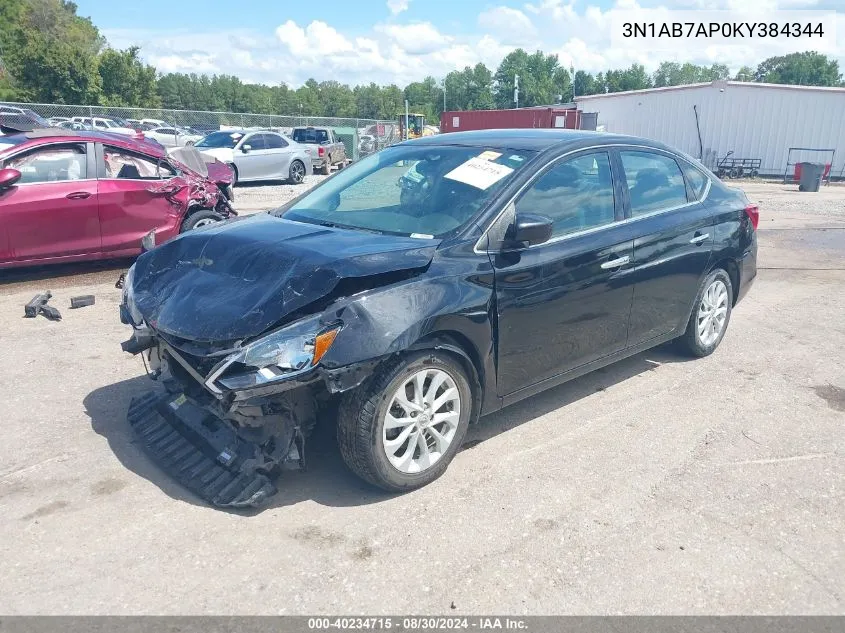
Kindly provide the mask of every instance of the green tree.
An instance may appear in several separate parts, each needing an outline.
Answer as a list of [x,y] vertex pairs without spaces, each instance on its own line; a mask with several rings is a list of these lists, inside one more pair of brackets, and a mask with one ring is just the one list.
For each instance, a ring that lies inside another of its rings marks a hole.
[[598,88],[596,84],[596,78],[591,74],[580,70],[575,73],[573,83],[575,94],[576,96],[596,94],[598,92]]
[[751,82],[755,80],[755,71],[750,67],[745,65],[740,68],[736,74],[733,79],[734,81]]
[[714,64],[709,67],[687,63],[681,64],[674,62],[662,62],[654,74],[653,79],[654,87],[674,86],[728,79],[730,75],[729,69],[723,64]]
[[3,60],[5,83],[13,87],[16,97],[24,100],[67,103],[96,103],[100,93],[99,76],[97,71],[98,53],[105,42],[90,20],[76,15],[76,4],[62,0],[0,0],[0,56]]
[[328,117],[354,117],[356,114],[356,103],[354,94],[348,85],[342,84],[336,81],[325,81],[320,83],[317,87],[318,98],[322,106],[322,115]]
[[494,95],[496,107],[509,108],[514,106],[513,98],[514,76],[519,75],[519,106],[527,106],[547,105],[555,103],[557,96],[571,93],[569,72],[560,66],[557,55],[545,55],[541,50],[529,55],[524,49],[516,49],[507,55],[500,64],[494,76],[495,91]]
[[760,82],[799,85],[826,86],[837,86],[842,84],[842,78],[837,61],[817,52],[809,51],[768,58],[759,64],[755,74],[755,80]]
[[131,47],[123,51],[108,48],[101,53],[98,64],[102,92],[99,101],[104,105],[136,107],[160,107],[161,99],[157,90],[156,73],[155,68],[145,64],[140,60],[138,47]]

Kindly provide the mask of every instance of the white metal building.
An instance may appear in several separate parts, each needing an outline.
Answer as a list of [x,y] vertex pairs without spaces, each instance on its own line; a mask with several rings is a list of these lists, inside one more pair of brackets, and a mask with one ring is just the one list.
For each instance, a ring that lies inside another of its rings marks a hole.
[[[576,97],[579,110],[598,113],[598,125],[608,132],[636,135],[659,141],[683,150],[713,169],[717,160],[732,150],[735,158],[758,158],[762,160],[760,174],[781,176],[787,169],[787,156],[791,147],[836,150],[830,174],[836,179],[845,175],[845,88],[811,87],[725,81],[716,81],[711,83]],[[792,153],[789,163],[805,161],[831,163],[830,152],[801,151]]]

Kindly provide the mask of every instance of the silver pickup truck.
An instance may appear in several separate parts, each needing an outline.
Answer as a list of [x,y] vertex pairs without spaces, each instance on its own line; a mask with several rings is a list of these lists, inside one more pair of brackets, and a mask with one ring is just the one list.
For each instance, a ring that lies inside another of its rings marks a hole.
[[310,150],[313,170],[328,175],[334,165],[339,165],[342,169],[348,162],[344,143],[339,140],[332,129],[327,127],[297,127],[293,128],[291,136],[293,140],[306,146]]

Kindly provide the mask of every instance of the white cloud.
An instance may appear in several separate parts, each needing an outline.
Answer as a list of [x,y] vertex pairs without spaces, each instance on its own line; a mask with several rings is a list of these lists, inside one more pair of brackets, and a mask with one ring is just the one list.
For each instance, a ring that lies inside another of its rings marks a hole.
[[[563,66],[594,72],[642,63],[650,72],[663,60],[704,64],[725,63],[734,71],[744,64],[754,66],[767,57],[795,51],[795,44],[782,37],[773,42],[754,42],[743,48],[713,44],[689,47],[674,54],[647,48],[615,45],[611,40],[611,23],[616,11],[663,6],[674,8],[726,8],[737,6],[765,13],[775,0],[616,0],[614,5],[603,10],[595,0],[524,0],[520,10],[514,2],[507,8],[498,0],[479,16],[476,25],[447,26],[448,22],[399,22],[391,18],[368,29],[346,29],[341,22],[315,20],[302,24],[292,20],[259,28],[230,28],[201,31],[185,29],[161,30],[120,29],[103,31],[111,45],[121,48],[138,44],[145,59],[163,72],[226,73],[253,81],[277,84],[282,81],[296,88],[312,76],[319,81],[332,79],[352,85],[363,83],[395,83],[402,86],[430,75],[439,78],[451,71],[482,62],[494,71],[503,57],[518,46],[557,54]],[[832,50],[821,50],[840,61],[840,67],[845,68],[845,14],[838,17],[839,44]],[[828,9],[842,0],[780,0],[777,7],[808,5]],[[392,0],[396,7],[407,5],[407,1]]]
[[395,16],[396,15],[407,10],[409,5],[410,0],[387,0],[387,6],[391,14]]
[[404,25],[389,24],[376,26],[376,30],[384,34],[390,39],[402,50],[411,54],[426,54],[445,48],[453,39],[442,35],[429,21]]
[[478,23],[481,28],[510,42],[521,42],[529,39],[536,35],[536,30],[530,18],[520,10],[504,6],[499,6],[480,13]]

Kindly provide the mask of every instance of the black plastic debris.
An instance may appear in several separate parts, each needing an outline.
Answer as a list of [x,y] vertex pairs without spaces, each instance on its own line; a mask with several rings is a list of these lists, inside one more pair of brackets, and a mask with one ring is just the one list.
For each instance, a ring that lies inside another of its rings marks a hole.
[[124,287],[126,273],[121,273],[116,283],[115,284],[115,288],[120,289]]
[[70,305],[71,309],[75,309],[88,306],[95,304],[95,295],[81,295],[83,296],[72,297],[70,301]]
[[56,307],[48,305],[48,301],[52,297],[52,293],[48,290],[35,296],[32,300],[25,305],[25,318],[35,318],[38,314],[42,314],[46,319],[57,321],[61,320],[61,315]]

